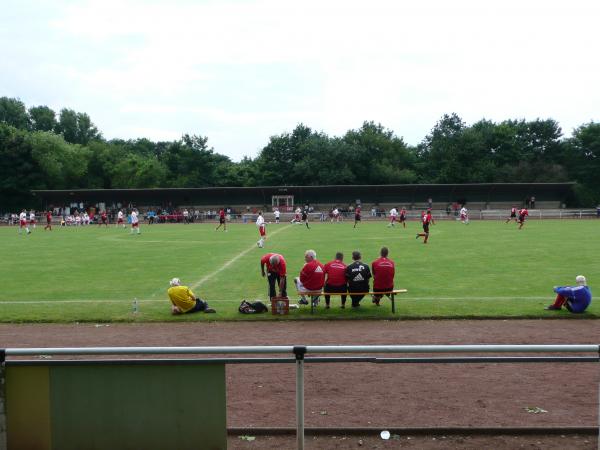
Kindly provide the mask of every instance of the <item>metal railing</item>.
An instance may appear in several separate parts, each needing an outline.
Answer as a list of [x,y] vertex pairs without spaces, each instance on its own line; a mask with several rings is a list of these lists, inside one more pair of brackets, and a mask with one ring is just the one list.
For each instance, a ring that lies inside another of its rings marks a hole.
[[[238,354],[243,355],[252,354],[259,355],[288,354],[289,358],[212,358],[197,360],[198,363],[215,362],[226,363],[296,363],[296,432],[298,449],[304,449],[304,362],[315,363],[351,362],[386,363],[550,363],[596,363],[600,362],[600,344],[584,344],[582,345],[389,345],[321,346],[317,345],[257,346],[173,347],[96,347],[64,348],[14,348],[0,349],[0,362],[4,367],[5,357],[52,355],[185,355],[193,354],[200,355]],[[478,353],[557,354],[552,356],[511,356],[491,357],[487,356],[411,357],[345,356],[331,357],[310,356],[322,354],[342,354],[427,354]],[[0,448],[6,448],[6,419],[4,404],[0,405]],[[590,356],[564,356],[564,354],[586,353]],[[599,402],[598,417],[600,421],[600,385],[598,386]],[[598,445],[600,450],[600,426],[598,426]],[[71,360],[65,362],[76,364],[82,361]],[[61,363],[53,360],[44,363],[51,364]],[[9,362],[19,364],[20,360],[14,360]],[[2,369],[1,374],[3,379],[5,373]],[[178,360],[166,360],[167,363]],[[88,359],[86,363],[94,363]],[[135,360],[141,363],[145,360]]]

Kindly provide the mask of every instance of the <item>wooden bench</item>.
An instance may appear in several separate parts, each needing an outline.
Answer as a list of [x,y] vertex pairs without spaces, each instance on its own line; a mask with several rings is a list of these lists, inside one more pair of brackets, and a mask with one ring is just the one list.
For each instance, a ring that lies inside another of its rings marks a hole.
[[[371,292],[328,292],[326,293],[322,291],[297,291],[299,296],[308,296],[306,297],[329,295],[329,296],[356,295],[379,295],[383,296],[385,295],[389,296],[391,301],[392,307],[392,313],[395,314],[395,295],[405,293],[407,292],[407,289],[396,289],[391,291],[377,292],[369,291]],[[314,305],[311,297],[310,301],[311,309],[311,314],[315,313],[314,312]]]

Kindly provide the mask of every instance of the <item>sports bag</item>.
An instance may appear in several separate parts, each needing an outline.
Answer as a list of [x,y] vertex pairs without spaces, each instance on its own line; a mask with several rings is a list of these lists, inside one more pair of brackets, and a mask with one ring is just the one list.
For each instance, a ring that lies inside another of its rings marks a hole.
[[254,314],[261,313],[269,311],[267,307],[262,301],[258,301],[251,303],[243,299],[238,309],[240,313],[245,314]]

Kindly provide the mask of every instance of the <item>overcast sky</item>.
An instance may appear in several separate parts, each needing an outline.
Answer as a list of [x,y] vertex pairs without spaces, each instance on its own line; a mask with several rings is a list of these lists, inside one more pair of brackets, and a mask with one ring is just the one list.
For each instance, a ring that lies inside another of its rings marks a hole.
[[596,0],[529,1],[525,0],[348,0],[288,1],[284,0],[54,1],[2,0],[0,6],[0,96],[18,97],[28,106],[47,105],[58,111],[65,106],[88,114],[107,139],[148,137],[153,140],[175,140],[185,133],[207,136],[213,149],[236,160],[256,156],[271,136],[292,131],[299,122],[335,137],[360,126],[365,120],[380,122],[410,144],[418,144],[443,114],[455,112],[469,124],[484,118],[489,120],[551,118],[559,122],[566,136],[579,124],[600,120],[600,2]]

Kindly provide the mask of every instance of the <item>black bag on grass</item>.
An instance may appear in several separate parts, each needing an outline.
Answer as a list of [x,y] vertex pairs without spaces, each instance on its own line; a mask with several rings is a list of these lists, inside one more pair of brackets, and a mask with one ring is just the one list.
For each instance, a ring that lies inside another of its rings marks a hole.
[[240,305],[238,309],[240,313],[245,314],[256,314],[261,313],[269,311],[267,307],[263,302],[258,301],[251,303],[245,300],[243,300]]

